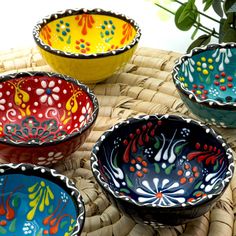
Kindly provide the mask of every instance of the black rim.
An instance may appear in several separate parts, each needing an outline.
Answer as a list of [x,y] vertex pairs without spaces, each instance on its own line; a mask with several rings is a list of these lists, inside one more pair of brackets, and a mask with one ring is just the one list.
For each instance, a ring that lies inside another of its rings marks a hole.
[[26,143],[20,143],[14,144],[16,143],[7,140],[5,141],[1,139],[0,138],[0,143],[4,144],[8,144],[13,146],[22,147],[37,147],[54,145],[62,143],[80,135],[90,128],[95,122],[97,118],[99,110],[99,106],[98,101],[95,95],[94,94],[88,87],[77,80],[72,78],[68,76],[50,72],[21,72],[17,73],[11,74],[0,76],[0,81],[4,82],[5,81],[19,78],[24,77],[37,76],[41,76],[56,77],[66,81],[68,81],[75,84],[75,85],[80,87],[89,97],[92,102],[93,106],[94,107],[93,112],[88,122],[78,131],[71,134],[67,134],[64,139],[55,141],[42,143],[38,144]]
[[[33,36],[36,43],[39,47],[48,52],[53,54],[58,55],[69,58],[79,58],[83,59],[96,58],[105,57],[119,54],[124,52],[130,49],[136,45],[139,41],[141,36],[141,31],[139,27],[135,21],[129,18],[123,14],[116,13],[111,11],[107,11],[100,9],[96,8],[91,10],[85,9],[68,9],[64,11],[59,11],[49,16],[45,17],[38,23],[34,26],[33,31]],[[49,23],[55,20],[65,17],[74,15],[78,15],[79,14],[87,14],[106,15],[121,19],[122,20],[129,23],[133,26],[136,31],[136,34],[132,42],[125,46],[118,49],[107,52],[102,53],[86,54],[72,53],[66,52],[59,50],[54,49],[50,46],[46,44],[40,39],[39,35],[42,28]]]

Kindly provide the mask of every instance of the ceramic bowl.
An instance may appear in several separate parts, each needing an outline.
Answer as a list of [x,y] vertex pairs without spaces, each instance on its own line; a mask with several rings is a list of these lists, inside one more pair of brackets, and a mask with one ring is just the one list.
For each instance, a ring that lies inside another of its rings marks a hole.
[[55,170],[29,164],[14,164],[4,164],[0,165],[0,234],[3,235],[44,235],[67,236],[75,236],[79,235],[83,227],[85,216],[85,210],[83,200],[79,192],[71,181],[67,177],[56,172]]
[[88,10],[86,9],[78,9],[76,10],[67,10],[55,13],[43,19],[34,27],[33,34],[36,43],[43,57],[50,66],[56,71],[68,75],[85,83],[94,83],[102,81],[113,74],[129,61],[133,54],[138,44],[140,37],[140,29],[134,21],[121,14],[117,14],[113,12],[99,9]]
[[193,49],[190,54],[185,55],[179,59],[179,61],[175,64],[173,72],[173,79],[181,98],[191,112],[201,119],[209,124],[211,124],[223,127],[236,128],[236,79],[235,75],[236,71],[235,67],[236,61],[236,44],[232,43],[228,43],[226,44],[212,44],[205,47],[197,48]]
[[103,134],[93,148],[91,159],[91,164],[93,173],[97,181],[110,199],[122,212],[133,218],[136,222],[148,224],[157,227],[164,225],[177,225],[185,223],[205,214],[226,189],[233,175],[234,167],[232,154],[231,150],[221,137],[215,133],[213,129],[207,127],[196,121],[178,116],[160,115],[154,115],[152,116],[145,116],[129,119],[121,123],[116,125]]
[[31,163],[41,165],[51,165],[67,157],[78,149],[82,145],[89,134],[98,115],[98,103],[94,94],[90,91],[88,87],[69,77],[53,73],[39,72],[25,72],[23,73],[9,74],[0,77],[0,162],[5,163],[11,162],[12,163]]

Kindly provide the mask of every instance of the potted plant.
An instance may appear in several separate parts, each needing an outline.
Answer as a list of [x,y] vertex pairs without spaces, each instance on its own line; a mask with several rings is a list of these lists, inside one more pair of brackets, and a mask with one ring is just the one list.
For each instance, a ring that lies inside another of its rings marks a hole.
[[[180,5],[175,12],[169,9],[164,5],[159,3],[159,1],[155,1],[155,5],[170,13],[174,15],[175,24],[178,29],[183,31],[187,31],[194,28],[191,38],[193,42],[190,45],[187,50],[188,52],[195,47],[209,44],[213,38],[216,38],[217,42],[236,42],[236,0],[202,0],[203,9],[199,10],[195,0],[170,0]],[[213,24],[218,26],[217,27],[207,26],[203,23],[205,17],[206,18],[215,23]],[[212,17],[208,12],[210,9],[214,11],[216,17]],[[195,38],[199,30],[203,33],[199,37]]]

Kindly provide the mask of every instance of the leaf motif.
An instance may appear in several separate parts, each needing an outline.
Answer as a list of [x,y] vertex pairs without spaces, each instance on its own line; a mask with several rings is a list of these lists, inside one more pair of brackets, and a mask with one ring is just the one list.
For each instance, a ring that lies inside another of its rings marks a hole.
[[217,0],[213,0],[212,5],[213,8],[216,13],[217,14],[222,18],[224,14],[223,12],[222,3],[221,1]]
[[158,137],[155,137],[156,141],[155,145],[154,143],[154,148],[157,149],[159,149],[160,145],[160,141]]
[[128,176],[129,175],[125,175],[125,179],[128,187],[131,188],[134,186],[131,180]]
[[175,166],[175,164],[173,164],[169,166],[165,169],[165,172],[168,176],[170,174]]
[[121,188],[120,191],[120,192],[124,192],[128,194],[130,194],[130,191],[129,190],[125,188]]
[[154,163],[155,171],[157,174],[160,173],[160,168],[158,163]]
[[175,147],[175,153],[178,155],[181,153],[184,146],[188,144],[186,143],[182,143],[184,144],[181,144]]
[[219,166],[219,161],[216,161],[216,165],[214,165],[213,170],[216,171],[217,171],[217,170]]
[[12,205],[14,208],[18,208],[20,204],[20,200],[19,196],[15,196],[12,200]]
[[0,235],[6,234],[7,233],[6,229],[1,226],[0,227]]
[[9,231],[13,233],[14,232],[16,231],[16,218],[13,220],[12,221],[9,227]]
[[195,186],[194,189],[199,189],[199,188],[203,182],[204,181],[202,181],[198,182]]

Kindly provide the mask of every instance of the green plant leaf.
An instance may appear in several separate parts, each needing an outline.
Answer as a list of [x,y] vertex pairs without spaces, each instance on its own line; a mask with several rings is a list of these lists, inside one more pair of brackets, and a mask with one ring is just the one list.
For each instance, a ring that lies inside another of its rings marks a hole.
[[218,0],[213,0],[212,5],[212,7],[216,13],[216,14],[222,18],[224,15],[223,11],[222,2]]
[[196,26],[194,31],[191,36],[191,38],[193,41],[199,29],[200,25],[200,14],[198,14],[196,21],[197,22],[197,26]]
[[196,21],[198,14],[199,14],[197,9],[193,1],[188,1],[190,2],[185,3],[181,6],[180,7],[177,11],[175,15],[175,24],[177,28],[183,31],[187,31],[188,30],[193,26]]
[[225,0],[224,2],[223,9],[224,7],[224,11],[227,15],[229,9],[235,4],[235,0]]
[[205,3],[205,5],[203,10],[206,11],[207,11],[212,5],[213,0],[206,0]]
[[236,30],[234,29],[228,29],[225,33],[222,39],[222,42],[236,42]]
[[204,45],[206,45],[210,42],[211,38],[212,35],[210,34],[206,34],[199,36],[196,40],[192,42],[190,46],[188,47],[187,52],[188,54],[193,48],[198,47]]
[[232,5],[231,6],[227,11],[227,13],[235,13],[236,11],[236,3],[235,3]]

